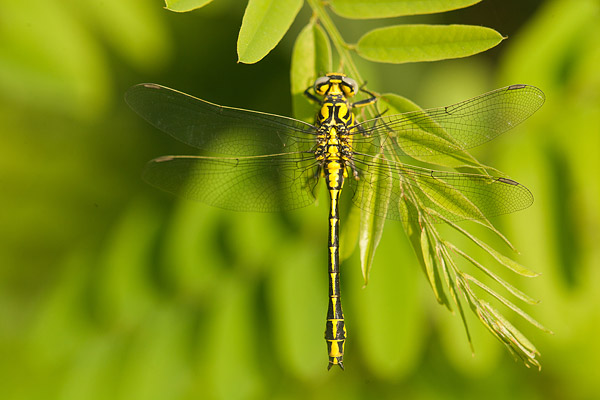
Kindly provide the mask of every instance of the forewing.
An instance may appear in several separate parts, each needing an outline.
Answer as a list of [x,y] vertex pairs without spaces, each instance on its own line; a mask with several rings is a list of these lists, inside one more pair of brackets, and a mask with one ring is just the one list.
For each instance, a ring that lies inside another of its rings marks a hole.
[[269,114],[217,105],[156,84],[140,84],[129,89],[125,96],[126,101],[134,111],[156,127],[184,143],[199,149],[204,153],[240,156],[262,155],[309,150],[314,143],[315,128],[311,125],[291,118]]
[[536,87],[525,85],[514,85],[498,89],[482,95],[450,106],[381,117],[361,123],[356,130],[356,143],[370,142],[388,152],[393,151],[397,155],[421,156],[445,154],[450,154],[480,145],[496,137],[524,121],[542,106],[545,98],[543,92]]

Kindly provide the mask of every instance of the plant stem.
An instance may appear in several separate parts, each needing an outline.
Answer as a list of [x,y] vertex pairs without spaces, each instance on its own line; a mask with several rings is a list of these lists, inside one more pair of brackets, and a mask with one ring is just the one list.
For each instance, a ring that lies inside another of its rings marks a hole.
[[358,82],[363,82],[363,81],[349,51],[349,45],[345,42],[325,9],[323,2],[320,0],[307,0],[308,3],[326,31],[330,38],[342,62],[348,71],[350,76]]

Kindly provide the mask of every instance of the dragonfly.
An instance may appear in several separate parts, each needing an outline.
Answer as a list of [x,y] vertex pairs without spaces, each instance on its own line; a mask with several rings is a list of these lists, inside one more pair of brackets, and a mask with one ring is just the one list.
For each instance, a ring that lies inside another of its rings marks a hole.
[[[143,179],[153,186],[180,197],[235,211],[273,212],[297,209],[315,203],[319,180],[324,180],[329,195],[328,254],[329,295],[325,333],[328,355],[328,369],[336,365],[344,369],[343,357],[347,334],[341,300],[339,257],[340,195],[345,184],[352,193],[352,202],[361,209],[385,218],[396,220],[419,218],[418,213],[404,206],[409,196],[431,213],[449,221],[483,219],[524,209],[532,204],[533,196],[527,188],[513,180],[484,173],[468,173],[456,171],[439,171],[401,162],[400,157],[424,158],[460,152],[491,140],[527,119],[544,103],[544,93],[536,87],[521,84],[504,87],[453,105],[392,115],[382,114],[359,123],[353,110],[374,104],[378,98],[343,73],[329,73],[317,79],[305,92],[306,96],[319,104],[314,124],[284,116],[218,105],[157,84],[139,84],[128,90],[125,97],[130,107],[152,125],[195,149],[196,154],[162,156],[150,161],[144,170]],[[362,91],[367,98],[351,102]],[[462,207],[451,206],[458,199]],[[381,190],[387,195],[374,195]]]

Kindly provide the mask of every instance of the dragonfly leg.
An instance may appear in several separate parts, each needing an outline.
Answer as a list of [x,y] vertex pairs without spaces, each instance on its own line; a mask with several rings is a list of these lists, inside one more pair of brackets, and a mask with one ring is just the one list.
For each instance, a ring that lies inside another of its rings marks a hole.
[[348,160],[345,160],[347,165],[349,166],[352,171],[352,174],[355,180],[359,180],[360,179],[357,168],[356,167],[353,159],[349,158]]
[[321,104],[321,100],[309,91],[313,87],[311,86],[305,90],[303,94],[304,94],[305,98],[306,96],[310,101]]
[[363,88],[366,84],[366,81],[360,89],[359,88],[360,92],[361,92],[365,93],[370,96],[366,99],[365,99],[352,103],[352,107],[354,108],[358,108],[373,104],[377,101],[377,98],[375,94]]

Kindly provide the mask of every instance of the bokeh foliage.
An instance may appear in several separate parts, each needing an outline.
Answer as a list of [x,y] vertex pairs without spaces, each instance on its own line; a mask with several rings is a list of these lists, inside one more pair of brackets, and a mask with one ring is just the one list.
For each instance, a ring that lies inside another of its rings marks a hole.
[[[233,213],[176,200],[145,187],[138,175],[145,161],[157,155],[183,152],[180,146],[147,126],[125,107],[122,96],[126,88],[141,81],[159,82],[222,104],[291,115],[288,81],[293,40],[304,24],[292,23],[291,31],[269,56],[254,66],[235,65],[237,32],[244,10],[235,2],[216,1],[196,13],[175,14],[143,1],[77,2],[35,1],[25,9],[17,2],[4,2],[0,20],[0,113],[4,151],[0,172],[4,184],[0,217],[0,394],[7,399],[296,398],[330,398],[334,390],[348,398],[592,398],[598,393],[600,349],[595,339],[600,323],[599,268],[600,186],[593,177],[598,166],[600,103],[599,2],[555,0],[537,4],[529,16],[512,22],[523,2],[486,2],[465,13],[411,18],[410,23],[441,21],[490,25],[509,37],[490,55],[426,65],[379,66],[365,63],[361,68],[375,90],[401,93],[425,106],[445,105],[511,83],[527,83],[543,88],[548,100],[543,109],[525,125],[480,150],[477,157],[517,178],[533,191],[537,201],[531,209],[495,220],[521,252],[520,262],[543,274],[538,279],[521,280],[507,274],[502,277],[543,302],[525,310],[556,332],[549,336],[506,313],[539,346],[544,367],[540,373],[519,366],[478,323],[470,323],[476,355],[472,358],[460,319],[436,305],[400,224],[389,223],[377,251],[368,286],[364,289],[357,253],[343,263],[345,307],[351,336],[347,345],[347,372],[326,373],[322,335],[326,287],[324,266],[326,200],[315,207],[282,215]],[[363,31],[358,24],[339,21],[341,30],[358,41]],[[311,15],[305,7],[299,12],[305,22]],[[483,238],[489,233],[465,223]],[[393,348],[383,346],[391,334]]]

